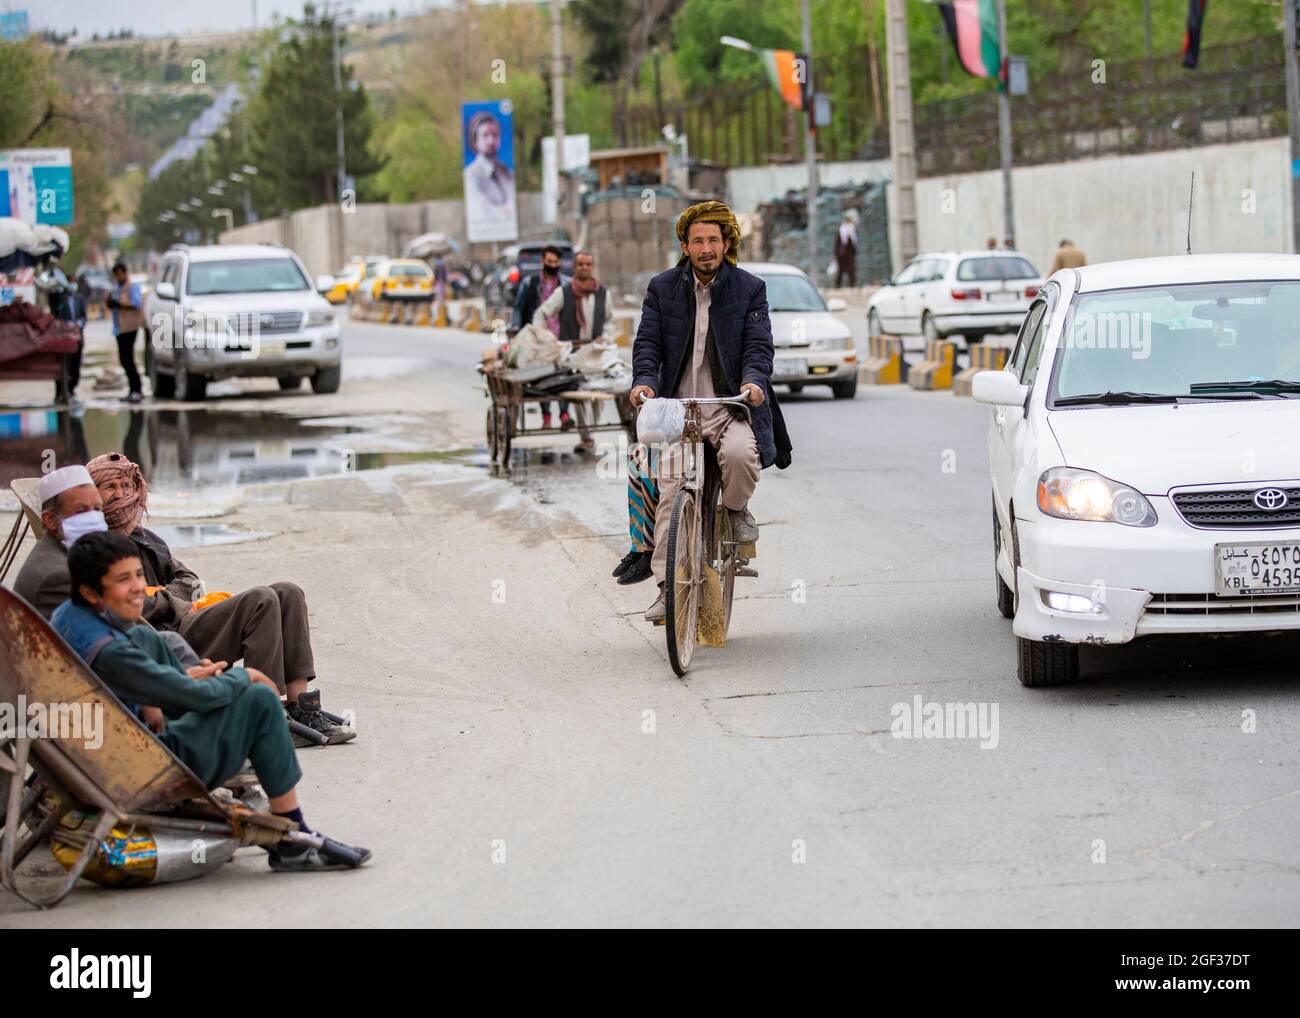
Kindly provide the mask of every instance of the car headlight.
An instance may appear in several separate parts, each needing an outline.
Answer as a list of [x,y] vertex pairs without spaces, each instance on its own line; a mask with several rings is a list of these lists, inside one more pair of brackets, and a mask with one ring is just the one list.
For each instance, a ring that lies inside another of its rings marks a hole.
[[308,313],[306,323],[307,327],[314,327],[328,325],[332,324],[335,320],[333,312],[328,310],[313,310]]
[[849,349],[853,347],[853,342],[851,336],[827,338],[814,340],[811,344],[811,350],[836,350]]
[[1037,500],[1039,509],[1048,516],[1070,520],[1113,522],[1128,526],[1151,527],[1157,522],[1156,513],[1146,497],[1130,486],[1112,480],[1092,471],[1063,467],[1055,467],[1043,472],[1037,485]]

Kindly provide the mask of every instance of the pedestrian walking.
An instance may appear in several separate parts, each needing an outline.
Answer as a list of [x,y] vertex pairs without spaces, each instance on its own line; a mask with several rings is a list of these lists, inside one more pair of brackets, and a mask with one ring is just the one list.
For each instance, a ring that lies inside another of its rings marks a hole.
[[840,288],[844,286],[846,277],[848,287],[856,287],[856,259],[858,242],[855,210],[846,210],[835,240],[834,257],[837,267],[835,287]]
[[120,363],[126,375],[129,388],[127,403],[139,403],[143,399],[141,378],[134,361],[135,340],[144,322],[142,293],[139,284],[131,282],[126,265],[119,261],[112,268],[115,285],[106,298],[105,303],[112,313],[112,330],[117,342]]

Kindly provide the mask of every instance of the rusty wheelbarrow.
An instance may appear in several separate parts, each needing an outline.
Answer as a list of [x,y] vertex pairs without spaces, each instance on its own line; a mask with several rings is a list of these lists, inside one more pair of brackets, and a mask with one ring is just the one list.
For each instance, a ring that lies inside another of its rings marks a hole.
[[[238,847],[295,842],[321,847],[328,839],[299,831],[295,822],[220,800],[131,713],[34,609],[13,592],[0,585],[0,808],[3,812],[3,832],[0,838],[0,885],[37,907],[57,906],[83,875],[105,885],[164,882],[202,874],[227,861]],[[27,855],[45,838],[50,836],[55,856],[69,870],[51,894],[20,886],[16,870]],[[32,705],[39,705],[50,720],[38,733],[31,730]],[[96,718],[93,736],[76,721],[89,715]],[[54,724],[56,709],[63,723]]]

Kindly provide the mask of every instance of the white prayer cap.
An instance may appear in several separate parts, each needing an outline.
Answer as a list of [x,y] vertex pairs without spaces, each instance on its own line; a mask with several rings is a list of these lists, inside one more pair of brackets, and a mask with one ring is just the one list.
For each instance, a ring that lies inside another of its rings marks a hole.
[[74,487],[94,484],[88,469],[82,465],[71,465],[50,472],[42,476],[39,482],[38,493],[42,505],[52,498]]

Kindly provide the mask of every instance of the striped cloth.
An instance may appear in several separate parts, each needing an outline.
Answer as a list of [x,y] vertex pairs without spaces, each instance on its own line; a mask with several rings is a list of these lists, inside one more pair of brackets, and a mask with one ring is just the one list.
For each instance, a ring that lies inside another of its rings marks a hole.
[[637,444],[629,450],[628,481],[629,532],[633,549],[642,552],[652,551],[654,545],[654,527],[659,495],[659,488],[656,478],[658,466],[658,449]]

